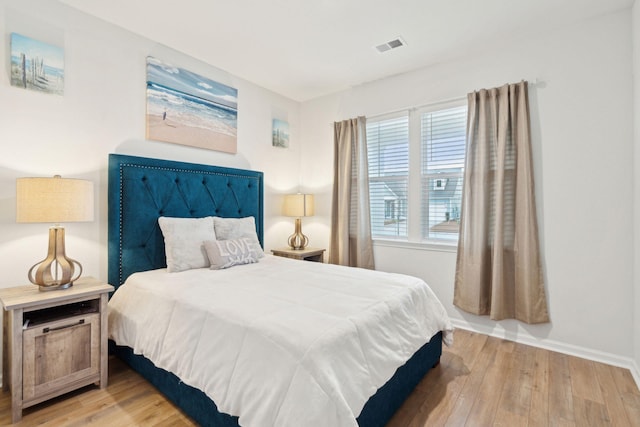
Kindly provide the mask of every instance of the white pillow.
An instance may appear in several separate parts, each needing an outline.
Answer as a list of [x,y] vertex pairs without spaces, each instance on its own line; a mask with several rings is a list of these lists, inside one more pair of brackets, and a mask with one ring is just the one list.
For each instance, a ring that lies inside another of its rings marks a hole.
[[227,240],[205,241],[204,246],[211,264],[210,269],[224,269],[236,265],[254,263],[258,262],[258,256],[253,239],[247,237]]
[[213,217],[216,240],[230,240],[242,238],[250,238],[255,246],[255,249],[259,258],[264,257],[264,253],[258,239],[256,231],[255,220],[253,216],[240,218],[231,218]]
[[203,241],[216,240],[212,216],[201,218],[181,218],[159,217],[158,222],[164,237],[167,266],[169,272],[178,272],[191,269],[207,267],[210,265],[203,243]]

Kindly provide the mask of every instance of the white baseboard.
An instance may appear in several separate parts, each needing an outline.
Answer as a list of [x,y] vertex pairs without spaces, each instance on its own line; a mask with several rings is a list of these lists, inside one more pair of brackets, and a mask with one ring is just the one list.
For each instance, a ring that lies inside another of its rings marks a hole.
[[640,389],[640,368],[637,363],[634,359],[634,361],[632,361],[632,366],[630,367],[630,371],[639,389]]
[[600,351],[546,339],[541,340],[527,335],[520,335],[514,336],[506,331],[501,331],[475,324],[473,325],[458,319],[451,319],[452,324],[456,328],[484,334],[490,336],[544,349],[603,363],[614,366],[629,369],[639,389],[640,389],[640,370],[636,362],[632,358],[624,357],[610,353]]

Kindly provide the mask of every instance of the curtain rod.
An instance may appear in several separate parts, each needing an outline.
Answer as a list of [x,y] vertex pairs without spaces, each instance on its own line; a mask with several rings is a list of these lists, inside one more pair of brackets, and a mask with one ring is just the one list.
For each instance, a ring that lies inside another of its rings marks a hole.
[[[430,106],[441,104],[449,103],[466,100],[466,95],[458,97],[446,99],[424,104],[417,106],[407,107],[375,114],[371,115],[365,116],[367,119],[372,118],[377,118],[377,117],[389,115],[406,111],[411,111]],[[336,122],[329,123],[333,126],[337,122],[341,122],[336,120]],[[362,114],[358,114],[357,116],[362,116]]]
[[426,107],[455,102],[466,100],[466,94],[465,96],[461,96],[453,98],[445,99],[433,102],[422,104],[417,106],[407,107],[390,111],[379,113],[372,115],[366,117],[368,118],[373,118],[388,115],[405,111],[411,111],[419,109]]
[[[403,108],[374,114],[366,117],[369,118],[377,118],[377,117],[389,115],[406,111],[411,111],[435,105],[444,104],[466,100],[467,99],[467,95],[446,99],[424,104],[418,106],[408,107]],[[533,79],[522,79],[532,86],[537,86],[545,82],[537,78]],[[331,125],[333,126],[335,122],[332,122]]]

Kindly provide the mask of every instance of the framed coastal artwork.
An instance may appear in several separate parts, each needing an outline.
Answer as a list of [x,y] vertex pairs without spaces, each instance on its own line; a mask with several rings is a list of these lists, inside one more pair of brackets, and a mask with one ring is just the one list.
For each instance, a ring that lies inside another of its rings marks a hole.
[[222,84],[184,69],[177,67],[153,57],[147,57],[147,92],[146,135],[147,139],[167,142],[231,153],[237,153],[237,89]]
[[278,119],[273,119],[272,134],[272,145],[275,147],[288,148],[289,144],[289,123]]
[[58,95],[64,95],[64,48],[48,44],[16,33],[11,33],[10,37],[11,49],[11,85],[22,88]]

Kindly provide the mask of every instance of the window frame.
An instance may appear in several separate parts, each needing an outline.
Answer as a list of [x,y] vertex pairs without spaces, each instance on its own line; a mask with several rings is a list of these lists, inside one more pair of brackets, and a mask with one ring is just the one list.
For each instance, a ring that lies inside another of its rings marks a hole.
[[[464,177],[464,166],[465,158],[463,157],[460,172],[427,173],[423,171],[424,162],[422,157],[423,153],[422,148],[422,115],[440,111],[453,109],[461,107],[467,107],[466,99],[464,102],[452,102],[444,104],[432,105],[421,108],[416,110],[416,119],[420,125],[420,129],[419,142],[421,151],[420,154],[420,176],[421,180],[420,184],[421,188],[427,187],[427,192],[430,193],[436,191],[431,185],[430,179],[458,179],[461,185],[460,192],[460,197],[462,197],[462,188]],[[441,233],[444,237],[423,237],[423,233],[430,233],[422,228],[429,226],[429,220],[428,216],[423,215],[423,202],[422,197],[423,193],[421,193],[420,206],[421,211],[420,214],[420,237],[421,241],[457,245],[459,233],[450,233],[455,235],[450,237],[445,236],[449,233]],[[466,145],[467,121],[465,116],[464,127],[464,143]]]
[[[422,114],[468,105],[465,97],[434,103],[415,108],[407,109],[389,114],[374,116],[367,118],[367,123],[389,120],[403,116],[408,116],[408,138],[409,168],[406,207],[407,236],[386,236],[374,235],[372,226],[372,236],[375,246],[396,247],[433,250],[449,252],[455,252],[458,242],[458,235],[452,239],[422,238],[422,229],[423,222],[422,213],[422,183],[425,178],[422,172],[422,149],[421,120]],[[465,124],[465,141],[467,130]],[[463,177],[464,169],[459,176]],[[442,178],[448,178],[448,176],[441,175]]]
[[[397,236],[391,235],[379,235],[372,238],[375,240],[380,239],[396,241],[396,240],[403,241],[408,240],[409,236],[410,218],[408,198],[409,200],[409,196],[408,192],[410,188],[411,154],[412,153],[408,152],[407,175],[396,174],[380,177],[376,176],[372,178],[371,173],[371,165],[369,162],[369,190],[370,208],[374,207],[371,196],[374,192],[371,187],[371,182],[398,181],[406,181],[407,189],[407,201],[406,206],[397,206],[403,204],[396,201],[396,208],[400,209],[404,207],[406,214],[405,222],[406,234]],[[377,122],[393,120],[398,118],[407,117],[408,135],[408,150],[411,146],[410,141],[411,137],[410,124],[410,117],[407,110],[377,116],[371,119],[367,119],[367,127],[370,122]],[[374,221],[370,213],[372,234],[374,233]],[[369,157],[369,140],[367,140],[368,159]]]

